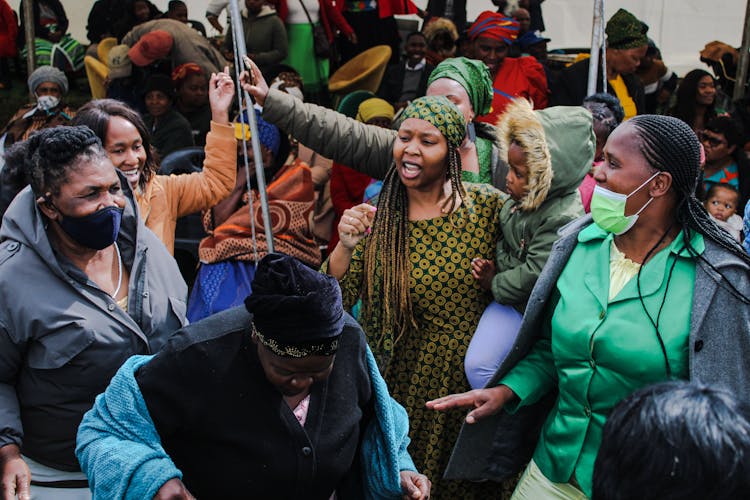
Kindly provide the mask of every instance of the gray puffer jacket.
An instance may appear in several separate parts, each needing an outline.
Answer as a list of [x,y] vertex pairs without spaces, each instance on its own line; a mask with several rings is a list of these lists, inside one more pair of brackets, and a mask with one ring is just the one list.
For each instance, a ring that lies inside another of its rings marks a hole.
[[0,390],[0,445],[19,444],[23,454],[42,464],[64,471],[80,471],[74,454],[76,431],[84,413],[92,407],[95,397],[104,390],[117,369],[132,355],[156,353],[172,333],[187,323],[185,315],[187,287],[174,260],[164,246],[140,219],[131,191],[125,187],[127,201],[117,242],[125,265],[130,270],[128,312],[118,307],[114,299],[103,291],[65,257],[53,250],[45,230],[46,221],[37,207],[32,191],[28,186],[16,198],[6,212],[0,232]]

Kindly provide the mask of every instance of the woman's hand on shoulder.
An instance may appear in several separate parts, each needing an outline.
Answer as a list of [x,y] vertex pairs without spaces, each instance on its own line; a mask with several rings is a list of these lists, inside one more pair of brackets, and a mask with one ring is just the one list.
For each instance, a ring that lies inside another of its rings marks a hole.
[[19,447],[13,443],[0,448],[0,470],[2,474],[2,483],[1,488],[3,500],[30,500],[30,484],[31,474],[27,464],[21,457]]
[[403,494],[403,500],[425,500],[429,499],[431,487],[431,482],[426,476],[415,471],[404,470],[400,472],[400,481]]
[[212,120],[218,123],[225,124],[229,124],[228,112],[235,94],[234,87],[234,83],[229,73],[229,68],[226,66],[223,72],[211,74],[208,93],[210,106],[212,114]]
[[343,246],[349,250],[353,250],[359,241],[370,233],[376,210],[376,207],[366,203],[362,203],[344,211],[338,225],[339,238]]
[[474,407],[475,409],[468,413],[465,419],[467,423],[472,424],[484,418],[498,413],[506,403],[516,397],[515,393],[507,386],[500,385],[495,387],[482,389],[476,389],[463,393],[450,395],[426,402],[426,407],[431,410],[444,411],[456,408],[463,408]]
[[161,487],[153,498],[153,500],[195,500],[195,498],[187,489],[180,479],[174,478],[168,481]]

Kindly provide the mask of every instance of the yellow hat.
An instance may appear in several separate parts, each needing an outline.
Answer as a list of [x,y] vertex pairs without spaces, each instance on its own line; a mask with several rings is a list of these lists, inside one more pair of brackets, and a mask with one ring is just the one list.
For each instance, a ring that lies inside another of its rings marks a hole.
[[375,118],[386,118],[391,120],[395,117],[395,112],[393,106],[385,100],[378,98],[371,98],[362,102],[359,106],[356,118],[359,121],[366,123]]

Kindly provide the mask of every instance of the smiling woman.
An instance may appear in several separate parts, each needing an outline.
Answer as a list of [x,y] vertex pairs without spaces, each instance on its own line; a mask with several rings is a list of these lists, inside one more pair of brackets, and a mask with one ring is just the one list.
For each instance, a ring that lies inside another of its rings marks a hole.
[[121,102],[110,99],[94,100],[83,106],[75,118],[76,125],[85,125],[92,129],[102,142],[112,162],[127,177],[134,192],[143,218],[147,226],[162,240],[169,251],[173,252],[176,220],[182,216],[209,208],[227,196],[235,183],[236,165],[236,142],[233,129],[228,122],[228,109],[234,95],[234,85],[228,74],[224,72],[211,75],[209,97],[212,113],[211,132],[207,135],[206,158],[201,172],[178,176],[155,175],[158,168],[158,158],[151,146],[151,135],[148,128],[138,113]]

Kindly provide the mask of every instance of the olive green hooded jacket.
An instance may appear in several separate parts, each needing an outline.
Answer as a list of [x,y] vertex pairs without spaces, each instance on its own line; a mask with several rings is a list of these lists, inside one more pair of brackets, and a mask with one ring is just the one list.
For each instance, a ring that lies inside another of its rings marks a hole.
[[561,227],[584,214],[583,208],[577,188],[592,165],[595,143],[591,114],[582,107],[556,107],[535,111],[527,100],[519,99],[507,107],[498,124],[497,131],[500,158],[507,162],[510,144],[515,141],[526,153],[528,173],[526,194],[519,200],[509,199],[502,207],[500,216],[502,232],[497,244],[496,255],[497,273],[492,281],[492,293],[498,303],[513,305],[522,313],[534,285],[549,256],[553,244]]

